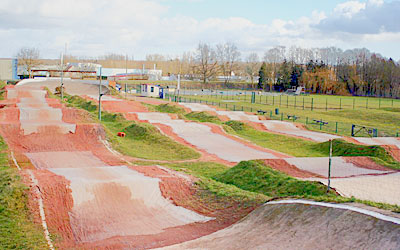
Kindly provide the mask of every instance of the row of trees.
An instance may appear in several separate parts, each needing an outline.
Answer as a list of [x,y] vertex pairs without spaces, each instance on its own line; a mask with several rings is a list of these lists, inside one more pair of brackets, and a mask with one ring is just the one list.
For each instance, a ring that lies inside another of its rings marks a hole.
[[378,55],[372,54],[368,56],[364,53],[360,53],[355,61],[344,58],[338,58],[337,64],[333,65],[329,65],[321,61],[315,61],[311,60],[305,64],[298,64],[293,61],[289,62],[285,60],[281,63],[264,62],[261,66],[259,72],[259,77],[258,88],[268,90],[282,91],[299,86],[303,86],[309,91],[313,93],[331,94],[384,97],[400,98],[400,65],[391,59],[385,59]]
[[[269,90],[282,91],[302,85],[310,91],[315,93],[342,94],[393,97],[400,97],[400,63],[393,60],[385,58],[366,49],[343,50],[333,47],[308,49],[296,47],[287,48],[282,46],[278,46],[267,50],[261,59],[256,53],[250,53],[243,59],[237,46],[233,43],[225,43],[214,46],[204,43],[199,43],[196,50],[192,52],[186,52],[178,57],[166,56],[158,54],[147,55],[145,61],[136,61],[126,55],[110,54],[91,59],[81,59],[70,56],[63,58],[69,61],[92,62],[101,63],[104,67],[141,68],[144,64],[146,68],[152,68],[155,64],[158,69],[162,69],[164,74],[180,74],[189,79],[199,79],[204,83],[214,80],[222,81],[226,84],[232,81],[233,76],[238,76],[249,79],[254,88]],[[39,50],[34,48],[22,48],[17,55],[20,65],[24,65],[28,72],[39,62]]]

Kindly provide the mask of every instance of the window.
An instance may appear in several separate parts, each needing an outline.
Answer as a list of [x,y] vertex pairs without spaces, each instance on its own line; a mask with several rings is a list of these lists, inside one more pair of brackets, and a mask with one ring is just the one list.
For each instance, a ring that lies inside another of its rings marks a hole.
[[154,92],[154,87],[151,87],[151,92]]

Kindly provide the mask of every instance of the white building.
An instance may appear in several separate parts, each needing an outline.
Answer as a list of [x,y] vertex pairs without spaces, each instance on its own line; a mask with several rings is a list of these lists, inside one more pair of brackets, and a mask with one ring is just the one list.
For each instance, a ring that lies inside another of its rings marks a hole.
[[160,97],[160,90],[162,89],[161,86],[153,84],[141,84],[141,95],[147,97]]
[[4,58],[0,58],[0,80],[15,80],[19,79],[17,73],[18,67],[18,63],[17,59]]

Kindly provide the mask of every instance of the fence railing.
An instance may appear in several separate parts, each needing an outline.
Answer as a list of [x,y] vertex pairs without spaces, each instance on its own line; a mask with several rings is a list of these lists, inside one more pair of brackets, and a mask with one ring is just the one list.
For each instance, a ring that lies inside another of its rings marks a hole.
[[[354,126],[363,127],[362,125],[321,119],[322,118],[307,116],[298,116],[293,112],[277,112],[276,108],[268,108],[266,107],[261,110],[264,116],[272,120],[289,121],[303,124],[310,130],[319,131],[347,136],[351,136],[354,132]],[[237,105],[239,104],[212,100],[205,100],[200,97],[190,97],[171,95],[167,95],[166,98],[174,102],[197,103],[209,105],[217,107],[220,109],[230,111],[241,111],[253,113],[258,113],[259,109],[251,106]],[[364,129],[359,131],[355,136],[360,137],[371,137],[375,136],[382,137],[400,137],[400,130],[396,131],[389,128],[372,128],[370,129]]]
[[322,96],[314,95],[313,96],[307,95],[288,95],[280,93],[268,92],[259,92],[228,90],[186,90],[184,89],[180,91],[179,95],[188,96],[198,96],[213,99],[238,101],[239,102],[245,102],[275,106],[289,108],[307,110],[321,110],[366,109],[396,108],[400,108],[400,100],[398,99],[367,97],[336,96],[320,95]]

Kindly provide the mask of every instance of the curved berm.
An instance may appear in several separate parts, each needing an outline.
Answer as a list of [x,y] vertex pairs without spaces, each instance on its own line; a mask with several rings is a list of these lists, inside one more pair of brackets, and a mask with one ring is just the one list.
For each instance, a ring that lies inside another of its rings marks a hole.
[[365,210],[347,206],[322,203],[296,201],[292,203],[276,202],[267,203],[251,213],[239,222],[227,228],[207,236],[185,243],[164,248],[162,249],[400,249],[400,219],[385,216]]

